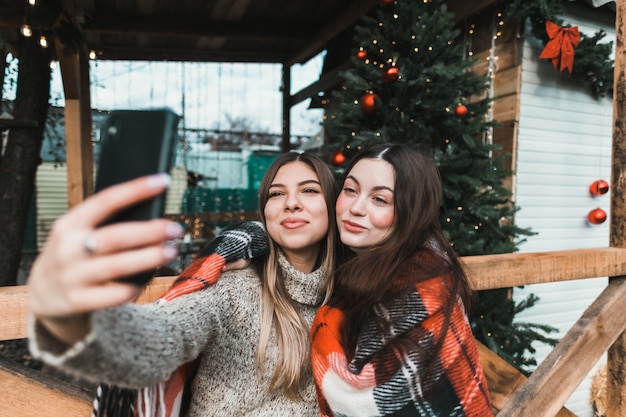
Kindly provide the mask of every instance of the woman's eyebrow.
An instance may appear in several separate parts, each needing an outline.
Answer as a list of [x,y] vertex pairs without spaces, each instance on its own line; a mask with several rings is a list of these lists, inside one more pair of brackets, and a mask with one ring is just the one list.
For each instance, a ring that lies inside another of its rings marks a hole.
[[[314,179],[307,179],[309,180],[304,180],[298,183],[298,187],[299,186],[305,185],[311,183],[316,184],[321,186],[321,183],[318,181]],[[286,185],[281,183],[274,183],[270,185],[269,188],[278,187],[286,187]]]
[[298,185],[304,185],[312,183],[315,184],[320,185],[322,184],[318,181],[313,179],[308,179],[310,180],[305,180],[298,183]]
[[350,179],[351,180],[358,184],[360,184],[358,180],[352,175],[347,175],[346,178],[346,180]]
[[[394,191],[391,187],[380,185],[381,186],[376,186],[372,188],[375,190],[387,190],[393,193]],[[353,181],[358,185],[360,185],[359,181],[353,176],[352,175],[348,175],[345,180],[349,179]]]

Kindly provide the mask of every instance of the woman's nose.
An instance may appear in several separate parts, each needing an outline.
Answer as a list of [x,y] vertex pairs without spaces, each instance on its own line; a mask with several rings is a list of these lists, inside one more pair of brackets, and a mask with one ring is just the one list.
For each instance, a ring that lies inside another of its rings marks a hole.
[[350,210],[352,214],[360,216],[364,216],[366,214],[365,203],[365,202],[360,199],[356,199],[350,207]]
[[302,207],[300,200],[297,197],[297,195],[290,195],[292,194],[288,195],[287,196],[285,200],[285,209],[288,210],[292,211],[296,210],[300,210]]

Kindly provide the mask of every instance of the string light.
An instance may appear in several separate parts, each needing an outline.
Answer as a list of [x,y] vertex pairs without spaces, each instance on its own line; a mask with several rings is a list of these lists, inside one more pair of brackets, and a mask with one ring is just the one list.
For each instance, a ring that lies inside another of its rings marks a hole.
[[90,50],[89,55],[89,59],[94,60],[96,59],[97,55],[95,51],[94,50]]
[[35,6],[37,2],[37,0],[28,0],[28,4],[31,6]]
[[32,30],[31,26],[25,23],[21,26],[20,32],[24,37],[29,38],[32,36]]
[[[502,27],[504,23],[501,18],[501,12],[497,12],[496,16],[492,20],[492,34],[491,47],[489,50],[489,56],[487,57],[488,65],[487,75],[490,79],[489,88],[486,92],[488,98],[492,101],[495,96],[495,76],[498,70],[498,58],[495,54],[496,46],[495,40],[502,35],[501,31],[497,30],[497,27]],[[489,125],[488,129],[483,134],[483,143],[488,144],[493,144],[493,126]],[[485,115],[485,122],[490,123],[493,119],[493,109],[491,105]],[[492,157],[494,151],[490,150],[488,155]],[[498,21],[497,25],[495,23],[496,19]]]

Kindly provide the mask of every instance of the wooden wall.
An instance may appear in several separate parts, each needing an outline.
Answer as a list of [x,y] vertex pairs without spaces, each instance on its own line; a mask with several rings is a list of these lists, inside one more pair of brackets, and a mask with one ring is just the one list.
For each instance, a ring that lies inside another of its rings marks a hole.
[[[517,124],[520,112],[521,56],[519,30],[518,25],[507,22],[504,18],[499,16],[497,7],[488,7],[479,14],[468,20],[468,24],[473,24],[473,34],[469,35],[472,47],[473,57],[477,61],[473,68],[475,72],[481,75],[489,75],[490,61],[494,58],[495,64],[491,64],[495,70],[492,75],[492,119],[498,122],[498,126],[493,129],[493,143],[501,146],[501,151],[512,155],[505,168],[510,169],[516,166],[517,136]],[[510,190],[514,190],[515,177],[511,176],[505,183]],[[497,39],[492,42],[495,32]],[[505,22],[501,26],[498,22]]]

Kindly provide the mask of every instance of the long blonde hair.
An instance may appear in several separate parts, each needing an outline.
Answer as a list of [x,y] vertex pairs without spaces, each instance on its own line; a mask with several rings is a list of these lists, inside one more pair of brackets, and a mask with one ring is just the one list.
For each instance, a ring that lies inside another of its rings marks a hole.
[[[300,398],[300,390],[306,377],[310,374],[309,339],[309,326],[285,288],[283,275],[278,265],[278,255],[281,248],[270,238],[270,252],[263,265],[257,268],[262,281],[261,300],[260,334],[256,357],[256,367],[259,374],[263,372],[264,363],[272,329],[274,329],[279,353],[278,360],[271,379],[270,390],[282,388],[287,396],[293,399]],[[330,170],[324,162],[315,155],[304,153],[288,152],[278,157],[268,169],[260,185],[259,192],[259,203],[261,219],[265,225],[264,209],[269,196],[269,188],[275,177],[278,170],[284,165],[292,162],[299,161],[308,164],[318,176],[327,207],[329,228],[326,239],[322,243],[318,261],[327,277],[325,302],[330,295],[333,284],[335,243],[337,242],[337,232],[335,214],[336,183]]]

